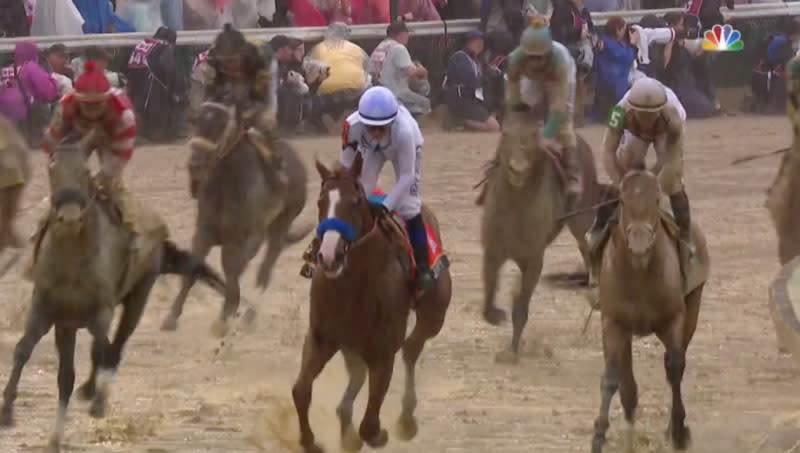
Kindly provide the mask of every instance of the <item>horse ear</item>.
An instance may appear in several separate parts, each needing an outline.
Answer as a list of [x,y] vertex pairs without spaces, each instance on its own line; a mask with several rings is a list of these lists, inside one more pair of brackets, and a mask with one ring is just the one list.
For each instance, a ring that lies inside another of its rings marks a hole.
[[361,153],[357,151],[354,161],[349,170],[352,175],[357,179],[360,177],[362,171],[363,163],[363,157]]
[[325,167],[324,164],[322,164],[318,158],[315,158],[315,165],[318,172],[320,176],[323,180],[328,178],[330,175],[330,170]]

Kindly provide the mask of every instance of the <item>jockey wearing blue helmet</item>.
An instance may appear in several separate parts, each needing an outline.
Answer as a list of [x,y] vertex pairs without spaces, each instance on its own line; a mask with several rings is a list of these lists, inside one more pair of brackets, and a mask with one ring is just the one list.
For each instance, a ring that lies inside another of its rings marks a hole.
[[[421,213],[422,201],[420,195],[423,137],[417,122],[406,108],[399,104],[394,94],[385,87],[378,86],[366,89],[359,102],[358,111],[351,114],[343,124],[343,147],[340,160],[343,167],[351,167],[358,152],[362,154],[363,164],[360,181],[366,194],[371,194],[376,187],[381,170],[387,160],[392,162],[396,176],[396,184],[380,203],[371,203],[373,214],[376,218],[395,212],[405,220],[416,263],[416,288],[421,291],[428,289],[433,282],[433,275],[429,265],[428,239]],[[317,242],[316,239],[304,256],[307,262],[312,262],[316,254]],[[310,275],[308,263],[301,274],[306,276]]]

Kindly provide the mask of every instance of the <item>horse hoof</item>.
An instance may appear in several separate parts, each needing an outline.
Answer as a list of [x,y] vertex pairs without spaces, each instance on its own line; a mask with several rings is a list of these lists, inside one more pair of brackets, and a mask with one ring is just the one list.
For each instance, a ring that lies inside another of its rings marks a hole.
[[416,418],[413,416],[405,417],[401,416],[398,420],[397,428],[397,432],[398,438],[404,441],[410,441],[417,435],[418,431],[418,424]]
[[211,326],[210,331],[211,335],[217,338],[223,338],[227,334],[229,327],[228,322],[221,320],[216,320]]
[[495,307],[486,307],[483,312],[483,316],[487,323],[492,325],[497,326],[503,323],[507,320],[507,315],[505,311],[499,308]]
[[495,362],[505,364],[511,365],[515,365],[519,363],[519,357],[517,353],[515,353],[509,349],[505,349],[505,350],[498,352],[495,357]]
[[12,427],[14,424],[12,412],[12,408],[3,408],[2,413],[0,413],[0,426],[5,427]]
[[178,324],[177,319],[171,316],[167,318],[166,318],[163,323],[161,327],[162,332],[163,331],[175,331],[177,328]]
[[94,399],[91,404],[89,408],[89,415],[94,418],[98,419],[105,418],[107,410],[106,409],[106,405],[105,401],[102,401],[98,399]]
[[596,435],[593,438],[592,443],[592,447],[591,449],[592,453],[602,453],[602,450],[605,443],[605,437]]
[[324,453],[324,449],[316,444],[312,444],[312,445],[304,447],[303,451],[305,452],[303,453]]
[[356,432],[352,425],[343,432],[341,439],[341,444],[342,450],[349,453],[352,452],[357,452],[361,450],[363,446],[363,442]]
[[682,427],[684,428],[679,428],[674,431],[672,437],[672,442],[675,449],[681,451],[686,450],[690,446],[691,442],[691,434],[690,429],[686,426]]
[[243,318],[242,322],[246,325],[252,325],[255,320],[257,314],[255,309],[252,307],[248,307],[244,314]]
[[95,390],[95,386],[90,384],[88,381],[78,388],[77,394],[77,398],[83,401],[88,401],[93,399],[95,395],[96,391]]
[[44,451],[47,453],[60,453],[60,440],[56,439],[51,439],[48,444]]
[[375,437],[371,439],[364,439],[365,443],[374,449],[384,447],[388,442],[388,433],[385,429],[381,429]]

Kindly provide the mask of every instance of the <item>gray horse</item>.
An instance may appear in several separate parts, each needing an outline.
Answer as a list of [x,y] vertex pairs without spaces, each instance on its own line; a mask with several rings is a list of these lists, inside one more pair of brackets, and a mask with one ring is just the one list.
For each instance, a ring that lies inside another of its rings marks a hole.
[[498,325],[506,319],[506,312],[495,305],[495,297],[500,267],[509,259],[515,262],[522,273],[519,291],[514,297],[512,314],[513,332],[510,350],[502,351],[497,358],[501,361],[515,363],[518,359],[521,334],[528,320],[530,299],[541,275],[545,248],[559,235],[565,223],[577,241],[586,269],[589,269],[588,247],[584,235],[592,224],[596,210],[590,207],[603,200],[606,187],[597,182],[595,164],[589,145],[579,136],[577,149],[583,184],[583,195],[574,208],[582,213],[563,220],[567,213],[563,179],[553,158],[537,146],[539,139],[539,128],[534,125],[505,127],[498,148],[498,165],[489,172],[483,207],[481,239],[484,252],[483,261],[484,300],[483,316],[489,324]]
[[[156,278],[162,274],[181,274],[199,278],[221,292],[224,285],[221,278],[210,268],[167,240],[168,233],[160,218],[142,207],[140,224],[145,225],[149,214],[153,228],[143,228],[136,250],[131,247],[132,235],[121,223],[117,211],[92,182],[82,146],[60,144],[49,164],[51,203],[46,229],[34,252],[36,257],[32,271],[34,286],[31,305],[24,334],[14,350],[14,365],[3,395],[0,425],[11,426],[13,407],[22,370],[37,343],[54,326],[59,362],[58,380],[59,404],[55,425],[48,447],[49,451],[59,451],[69,402],[74,386],[74,354],[77,329],[87,328],[93,337],[91,376],[79,390],[79,395],[92,401],[89,412],[94,417],[104,417],[110,381],[118,369],[124,345],[137,326]],[[123,305],[123,313],[113,341],[109,343],[108,332],[116,305]]]
[[[221,245],[221,260],[226,283],[224,304],[219,320],[213,327],[216,335],[225,335],[230,317],[236,313],[240,302],[239,278],[266,238],[268,243],[266,254],[257,274],[257,285],[263,290],[268,286],[274,265],[285,247],[302,239],[312,230],[313,224],[292,233],[289,227],[303,209],[306,199],[307,173],[302,163],[292,148],[282,140],[274,151],[282,160],[288,179],[288,189],[284,195],[274,193],[270,188],[261,153],[241,131],[241,109],[232,94],[225,93],[202,104],[198,118],[196,140],[205,145],[193,145],[189,165],[192,195],[198,199],[198,209],[191,251],[197,259],[203,260],[214,245]],[[175,330],[192,280],[184,279],[183,286],[162,326],[163,330]]]

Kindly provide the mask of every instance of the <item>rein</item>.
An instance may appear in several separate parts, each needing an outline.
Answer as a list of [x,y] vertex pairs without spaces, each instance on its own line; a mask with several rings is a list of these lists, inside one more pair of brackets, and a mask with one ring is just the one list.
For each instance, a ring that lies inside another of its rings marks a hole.
[[[242,126],[236,127],[236,122],[234,119],[230,119],[222,136],[226,139],[223,144],[218,145],[219,152],[215,153],[215,163],[221,160],[230,153],[236,144],[245,136],[245,128]],[[206,101],[201,105],[201,109],[204,107],[210,107],[230,115],[229,106],[215,101]]]

